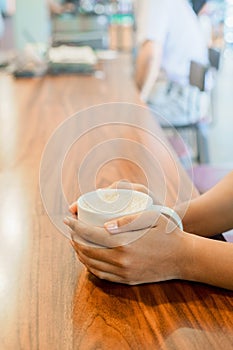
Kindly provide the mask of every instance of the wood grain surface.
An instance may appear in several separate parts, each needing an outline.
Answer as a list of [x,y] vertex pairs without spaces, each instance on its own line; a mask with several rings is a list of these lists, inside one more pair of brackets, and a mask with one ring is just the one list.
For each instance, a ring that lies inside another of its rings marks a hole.
[[[149,185],[160,201],[173,206],[177,200],[182,201],[197,194],[190,181],[169,147],[162,132],[140,101],[132,79],[131,62],[128,56],[121,56],[117,60],[101,63],[100,68],[103,73],[98,76],[63,76],[16,80],[4,73],[0,75],[0,189],[1,196],[0,215],[0,350],[88,350],[101,349],[105,350],[198,349],[233,349],[233,293],[201,284],[182,281],[173,281],[137,286],[128,286],[102,281],[89,274],[77,260],[69,241],[59,231],[54,222],[66,232],[61,220],[68,212],[67,203],[73,201],[84,191],[108,185],[113,181],[124,179]],[[80,137],[71,145],[63,160],[61,177],[62,185],[57,183],[57,161],[73,136],[80,132]],[[39,175],[41,168],[41,160],[48,154],[42,177],[50,218],[47,214],[41,199]],[[55,137],[57,146],[52,153],[42,153]],[[59,134],[63,122],[65,133]],[[110,102],[114,104],[101,106]],[[115,102],[125,102],[120,105]]]

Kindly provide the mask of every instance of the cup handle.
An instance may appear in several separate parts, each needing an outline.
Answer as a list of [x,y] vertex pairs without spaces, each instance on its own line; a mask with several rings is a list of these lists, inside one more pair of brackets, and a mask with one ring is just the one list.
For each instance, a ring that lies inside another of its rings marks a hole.
[[172,209],[168,207],[159,205],[155,205],[153,204],[150,209],[154,210],[171,218],[180,229],[183,230],[183,226],[182,221],[178,214]]

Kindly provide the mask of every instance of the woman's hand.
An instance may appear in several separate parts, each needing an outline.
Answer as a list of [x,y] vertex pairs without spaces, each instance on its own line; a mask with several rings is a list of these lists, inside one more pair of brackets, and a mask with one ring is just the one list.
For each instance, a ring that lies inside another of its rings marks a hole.
[[[165,216],[156,214],[154,211],[142,213],[138,216],[133,215],[114,220],[106,223],[104,228],[89,226],[73,218],[66,218],[64,222],[70,227],[73,239],[72,244],[77,254],[79,259],[87,268],[92,273],[101,279],[133,285],[143,283],[154,282],[172,279],[183,278],[184,268],[188,265],[188,261],[191,257],[191,252],[189,248],[190,236],[182,231],[174,225],[172,232],[167,233],[167,227],[170,222]],[[76,237],[82,239],[83,245],[74,241]],[[140,234],[140,238],[135,240],[134,235]],[[91,243],[97,244],[99,247],[90,246]],[[132,242],[126,243],[130,236]]]

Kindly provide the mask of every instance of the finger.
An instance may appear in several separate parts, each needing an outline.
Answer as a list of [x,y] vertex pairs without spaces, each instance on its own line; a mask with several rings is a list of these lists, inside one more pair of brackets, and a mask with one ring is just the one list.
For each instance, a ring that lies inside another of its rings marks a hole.
[[118,180],[120,181],[116,181],[111,184],[108,188],[117,189],[131,189],[132,191],[133,187],[134,184],[129,182],[126,180]]
[[76,240],[72,240],[71,243],[74,249],[79,256],[84,257],[84,256],[89,258],[113,264],[118,264],[118,260],[117,259],[113,259],[111,249],[101,247],[97,248],[95,246],[95,248],[88,245],[83,244],[75,241]]
[[121,181],[117,181],[111,184],[108,188],[117,189],[127,189],[145,193],[146,194],[147,194],[152,198],[154,203],[161,204],[161,201],[157,199],[151,190],[150,190],[145,186],[141,184],[135,183],[131,183],[126,180],[119,180]]
[[89,257],[85,255],[80,251],[79,250],[77,254],[79,259],[89,270],[92,269],[98,271],[100,271],[116,275],[117,276],[122,277],[120,273],[120,271],[119,267],[115,265],[101,260],[97,260]]
[[73,231],[71,235],[72,239],[81,244],[85,246],[91,245],[93,248],[93,244],[99,246],[97,250],[102,247],[106,247],[111,248],[124,246],[129,244],[143,236],[150,228],[139,229],[132,231],[127,232],[125,227],[120,233],[122,234],[111,234],[113,233],[118,233],[114,231],[110,232],[106,230],[106,229],[102,227],[92,226],[86,224],[78,220],[69,217],[64,219],[64,223]]
[[[89,271],[96,276],[101,279],[110,280],[108,281],[123,283],[127,283],[125,279],[121,275],[119,267],[121,267],[121,265],[117,266],[116,264],[112,264],[101,260],[97,260],[89,257],[82,252],[79,245],[72,241],[71,242],[72,246],[73,246],[77,253],[77,256],[81,263],[84,264]],[[107,250],[106,248],[105,251]],[[102,254],[101,257],[102,259]]]
[[140,230],[151,227],[155,227],[159,218],[161,214],[159,212],[155,211],[145,211],[147,212],[143,212],[136,214],[126,216],[112,220],[105,223],[104,226],[106,230],[113,234],[138,230]]
[[132,183],[126,180],[119,180],[121,181],[117,181],[110,185],[109,188],[118,189],[126,189],[133,190],[141,192],[146,193],[148,194],[148,190],[144,185],[135,183]]
[[69,236],[71,240],[77,243],[78,243],[83,246],[88,246],[92,247],[99,248],[103,247],[103,245],[100,245],[96,243],[94,243],[89,240],[87,240],[83,238],[74,231],[69,228]]
[[73,215],[77,215],[78,208],[77,207],[77,202],[74,202],[69,206],[69,210]]
[[104,271],[92,268],[86,268],[94,275],[100,279],[105,280],[116,283],[118,283],[131,284],[126,281],[120,276]]
[[106,231],[106,229],[102,227],[94,226],[89,225],[84,223],[80,220],[75,219],[71,217],[67,217],[64,219],[64,223],[72,230],[72,236],[73,240],[80,240],[80,237],[83,244],[88,244],[93,243],[98,245],[101,246],[107,247],[113,245],[115,246],[114,239],[111,243],[111,238],[112,236],[110,232]]
[[84,255],[80,251],[76,254],[81,263],[85,265],[88,270],[97,277],[101,279],[107,280],[113,282],[128,284],[133,284],[131,280],[129,280],[128,276],[124,272],[124,268],[122,272],[122,267],[117,265],[108,263],[90,258]]
[[128,254],[128,246],[121,247],[117,247],[113,249],[109,248],[94,248],[89,246],[83,245],[74,241],[71,242],[72,246],[84,263],[86,263],[86,259],[92,259],[96,261],[102,262],[115,267],[118,269],[122,268],[122,256]]

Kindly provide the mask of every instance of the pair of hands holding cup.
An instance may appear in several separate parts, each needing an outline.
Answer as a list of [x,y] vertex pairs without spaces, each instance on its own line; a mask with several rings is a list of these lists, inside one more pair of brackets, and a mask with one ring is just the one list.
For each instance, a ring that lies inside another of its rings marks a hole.
[[[105,223],[103,227],[95,226],[87,224],[76,218],[78,208],[75,202],[70,207],[70,211],[74,216],[64,218],[64,222],[69,228],[72,239],[71,243],[76,252],[79,259],[87,268],[89,271],[101,279],[132,285],[144,283],[163,281],[165,280],[183,278],[183,273],[184,259],[188,258],[187,250],[189,245],[188,234],[184,232],[169,218],[164,215],[161,215],[158,211],[150,210],[113,219]],[[141,185],[122,182],[117,184],[117,187],[148,193],[147,187]],[[116,183],[110,187],[116,188]]]

